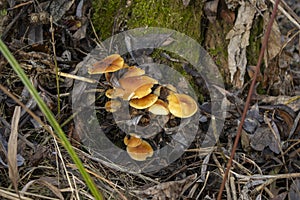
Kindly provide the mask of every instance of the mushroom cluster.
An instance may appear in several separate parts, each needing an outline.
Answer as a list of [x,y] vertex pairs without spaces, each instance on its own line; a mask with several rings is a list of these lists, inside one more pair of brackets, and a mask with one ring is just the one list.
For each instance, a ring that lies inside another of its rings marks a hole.
[[[155,115],[169,115],[181,118],[188,118],[194,115],[197,111],[198,107],[196,101],[188,95],[178,93],[176,88],[170,84],[164,85],[159,84],[158,80],[146,75],[144,70],[135,66],[129,66],[125,63],[123,58],[118,54],[113,54],[95,63],[92,67],[88,69],[88,74],[105,74],[106,80],[113,86],[104,93],[111,100],[105,103],[105,109],[109,112],[116,112],[121,106],[121,101],[129,101],[129,105],[134,108],[139,110],[144,109],[146,111]],[[145,142],[141,142],[140,146],[134,146],[128,145],[128,138],[126,137],[126,141],[127,151],[131,158],[138,160],[144,160],[133,155],[129,152],[140,148],[146,144]],[[148,153],[146,157],[150,157],[153,155]]]

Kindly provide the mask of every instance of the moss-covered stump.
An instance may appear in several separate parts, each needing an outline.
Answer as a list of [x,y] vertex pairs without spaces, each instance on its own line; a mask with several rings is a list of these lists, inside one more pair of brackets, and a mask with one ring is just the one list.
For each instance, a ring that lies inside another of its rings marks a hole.
[[172,29],[183,33],[191,37],[199,42],[202,40],[201,29],[201,23],[203,2],[199,1],[191,1],[188,6],[184,6],[181,0],[176,0],[172,1],[168,0],[160,0],[156,1],[152,0],[129,1],[111,0],[98,0],[93,2],[93,23],[97,33],[100,37],[103,40],[114,34],[123,30],[141,27],[160,27]]

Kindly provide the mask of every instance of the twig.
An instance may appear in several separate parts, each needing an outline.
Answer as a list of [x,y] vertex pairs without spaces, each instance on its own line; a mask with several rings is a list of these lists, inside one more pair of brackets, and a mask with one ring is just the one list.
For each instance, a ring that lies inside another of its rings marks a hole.
[[236,182],[234,177],[232,175],[230,178],[230,186],[232,191],[233,199],[233,200],[237,200],[237,193],[235,185],[235,181]]
[[51,37],[51,41],[53,52],[53,57],[55,68],[56,81],[57,93],[57,112],[59,116],[60,114],[60,95],[59,78],[59,74],[58,74],[59,72],[57,60],[56,55],[55,39],[54,35],[53,18],[54,17],[50,16],[50,27]]
[[245,105],[242,116],[241,121],[238,127],[237,133],[231,153],[230,159],[228,161],[227,166],[223,179],[218,195],[217,200],[221,200],[226,181],[231,167],[233,158],[235,154],[237,147],[241,134],[243,126],[250,103],[255,86],[257,77],[260,71],[260,67],[268,41],[272,27],[277,11],[278,5],[280,1],[281,0],[276,0],[276,2],[272,12],[271,19],[269,20],[265,36],[262,43],[262,48],[261,48],[253,79],[250,87]]
[[64,77],[77,80],[89,83],[98,83],[98,82],[97,80],[84,77],[75,75],[62,72],[58,72],[58,75]]
[[[298,29],[300,29],[299,18],[290,8],[284,1],[282,1],[283,5],[292,13],[291,15],[280,5],[278,5],[278,9],[294,24]],[[270,0],[271,3],[275,4],[275,1],[274,0]],[[291,16],[292,14],[293,16],[293,17]],[[296,18],[293,18],[294,17]]]
[[7,95],[11,98],[19,105],[35,120],[49,133],[54,137],[59,140],[53,132],[53,131],[50,130],[46,124],[42,122],[40,118],[36,115],[29,109],[18,99],[11,93],[2,85],[0,83],[0,90],[1,90]]
[[7,11],[9,11],[22,7],[26,5],[31,4],[34,2],[32,1],[26,1],[28,2],[21,3],[12,7],[13,8],[8,8]]
[[250,176],[244,175],[239,174],[233,171],[230,172],[232,173],[241,181],[258,180],[275,179],[287,179],[296,178],[300,178],[300,173],[292,173],[284,174],[268,175],[263,175],[255,174]]
[[198,194],[196,199],[200,199],[200,196],[204,190],[207,184],[208,179],[210,175],[210,171],[208,171],[204,182],[203,185],[203,186]]

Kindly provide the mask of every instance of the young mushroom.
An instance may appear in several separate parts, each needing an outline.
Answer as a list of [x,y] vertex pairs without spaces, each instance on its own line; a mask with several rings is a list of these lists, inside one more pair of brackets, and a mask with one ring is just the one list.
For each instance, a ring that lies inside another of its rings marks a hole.
[[107,90],[106,89],[105,95],[107,98],[114,99],[119,97],[123,97],[124,93],[124,90],[121,88],[111,88]]
[[111,113],[115,112],[119,109],[121,108],[121,102],[117,100],[111,100],[106,102],[104,108],[105,106],[105,110],[108,112],[112,112]]
[[124,139],[124,144],[128,147],[135,147],[139,146],[142,142],[143,140],[138,136],[134,134],[129,134],[131,135],[127,135]]
[[95,63],[92,68],[89,68],[88,71],[89,74],[101,74],[118,71],[119,70],[123,68],[124,63],[124,59],[118,54],[113,54],[109,56],[108,56],[102,60]]
[[148,157],[152,157],[153,155],[153,149],[149,143],[137,137],[132,134],[130,136],[126,136],[124,139],[124,142],[127,147],[126,149],[128,154],[133,160],[140,161],[145,161]]
[[196,101],[191,97],[185,94],[172,93],[167,97],[168,103],[168,108],[171,114],[172,114],[176,117],[183,118],[187,118],[193,116],[197,111],[198,107]]

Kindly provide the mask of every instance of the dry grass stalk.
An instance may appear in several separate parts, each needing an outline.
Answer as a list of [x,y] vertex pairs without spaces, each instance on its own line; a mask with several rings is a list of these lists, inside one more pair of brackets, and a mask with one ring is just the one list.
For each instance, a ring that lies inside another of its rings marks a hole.
[[17,159],[18,133],[18,127],[20,116],[21,111],[21,107],[16,105],[12,119],[11,126],[11,131],[8,143],[8,149],[7,156],[9,172],[9,177],[12,182],[15,189],[18,194],[19,194],[18,189],[19,171],[18,173]]

